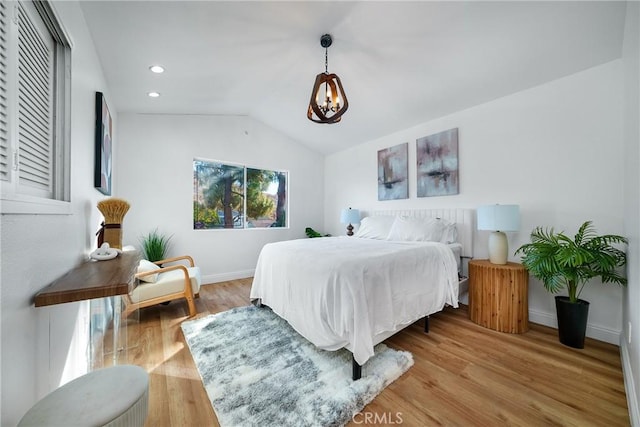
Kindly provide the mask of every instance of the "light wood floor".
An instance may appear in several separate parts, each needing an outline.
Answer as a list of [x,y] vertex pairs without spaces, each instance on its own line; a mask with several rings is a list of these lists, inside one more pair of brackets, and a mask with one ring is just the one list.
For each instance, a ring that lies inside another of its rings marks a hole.
[[[533,324],[530,331],[521,335],[499,333],[479,326],[469,321],[466,309],[448,309],[430,317],[430,334],[423,334],[420,321],[386,341],[390,347],[411,351],[416,362],[410,370],[384,390],[350,426],[366,425],[366,419],[410,426],[518,426],[622,426],[629,425],[629,420],[618,346],[588,339],[583,350],[572,349],[559,343],[554,329]],[[186,302],[179,301],[140,310],[139,321],[129,320],[129,348],[119,361],[139,365],[150,373],[149,417],[145,426],[218,426],[216,418],[180,329],[180,323],[186,319]],[[202,286],[200,297],[196,302],[199,313],[198,317],[248,304],[251,278]]]

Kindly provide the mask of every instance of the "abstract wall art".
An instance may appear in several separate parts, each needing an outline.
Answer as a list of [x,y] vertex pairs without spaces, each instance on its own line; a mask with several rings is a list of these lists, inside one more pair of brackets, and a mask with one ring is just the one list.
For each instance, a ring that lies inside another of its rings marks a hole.
[[408,143],[404,143],[389,148],[383,149],[378,151],[378,200],[385,200],[404,199],[408,198]]
[[112,137],[113,133],[112,126],[112,119],[107,105],[102,92],[96,92],[96,114],[95,137],[94,184],[95,188],[102,193],[106,195],[111,195],[112,167]]
[[417,139],[417,197],[445,196],[459,194],[458,136],[458,129],[454,128],[432,135]]

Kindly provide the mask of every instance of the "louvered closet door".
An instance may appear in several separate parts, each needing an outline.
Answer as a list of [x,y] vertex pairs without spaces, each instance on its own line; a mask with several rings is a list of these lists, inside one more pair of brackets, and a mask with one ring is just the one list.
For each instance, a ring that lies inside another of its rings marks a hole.
[[11,154],[8,132],[8,95],[7,91],[8,83],[8,34],[9,32],[8,28],[9,22],[7,6],[5,2],[0,2],[0,181],[10,181],[10,152]]
[[53,120],[52,113],[53,109],[54,69],[54,42],[31,2],[19,3],[18,20],[18,116],[19,181],[20,192],[51,198],[53,193]]

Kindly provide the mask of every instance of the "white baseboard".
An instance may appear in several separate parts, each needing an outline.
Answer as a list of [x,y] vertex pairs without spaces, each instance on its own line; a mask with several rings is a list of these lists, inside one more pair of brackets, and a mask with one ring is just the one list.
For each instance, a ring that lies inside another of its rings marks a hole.
[[[597,325],[587,324],[586,336],[597,340],[617,345],[619,345],[620,341],[621,331],[608,328]],[[529,309],[529,321],[535,323],[540,324],[554,328],[557,328],[557,319],[555,313],[550,313]]]
[[620,345],[620,351],[622,362],[622,366],[624,381],[631,426],[640,426],[640,409],[634,381],[634,374],[629,353],[627,342],[624,338],[623,334],[621,334],[619,343]]
[[208,275],[202,277],[202,283],[205,284],[217,283],[232,280],[240,279],[244,278],[253,277],[255,269],[245,270],[241,271],[218,274]]

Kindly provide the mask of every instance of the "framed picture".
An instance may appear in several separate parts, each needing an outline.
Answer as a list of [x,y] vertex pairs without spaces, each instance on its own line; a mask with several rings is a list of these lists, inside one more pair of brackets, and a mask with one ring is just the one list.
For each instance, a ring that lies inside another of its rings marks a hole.
[[416,149],[417,165],[417,197],[443,196],[459,194],[458,138],[458,129],[454,128],[429,136],[417,139]]
[[387,200],[404,199],[408,198],[408,143],[404,143],[389,148],[383,149],[378,151],[378,200]]
[[94,174],[94,185],[97,190],[106,195],[111,195],[112,171],[112,119],[107,105],[102,92],[96,92],[95,105],[96,116],[95,137],[95,151]]

